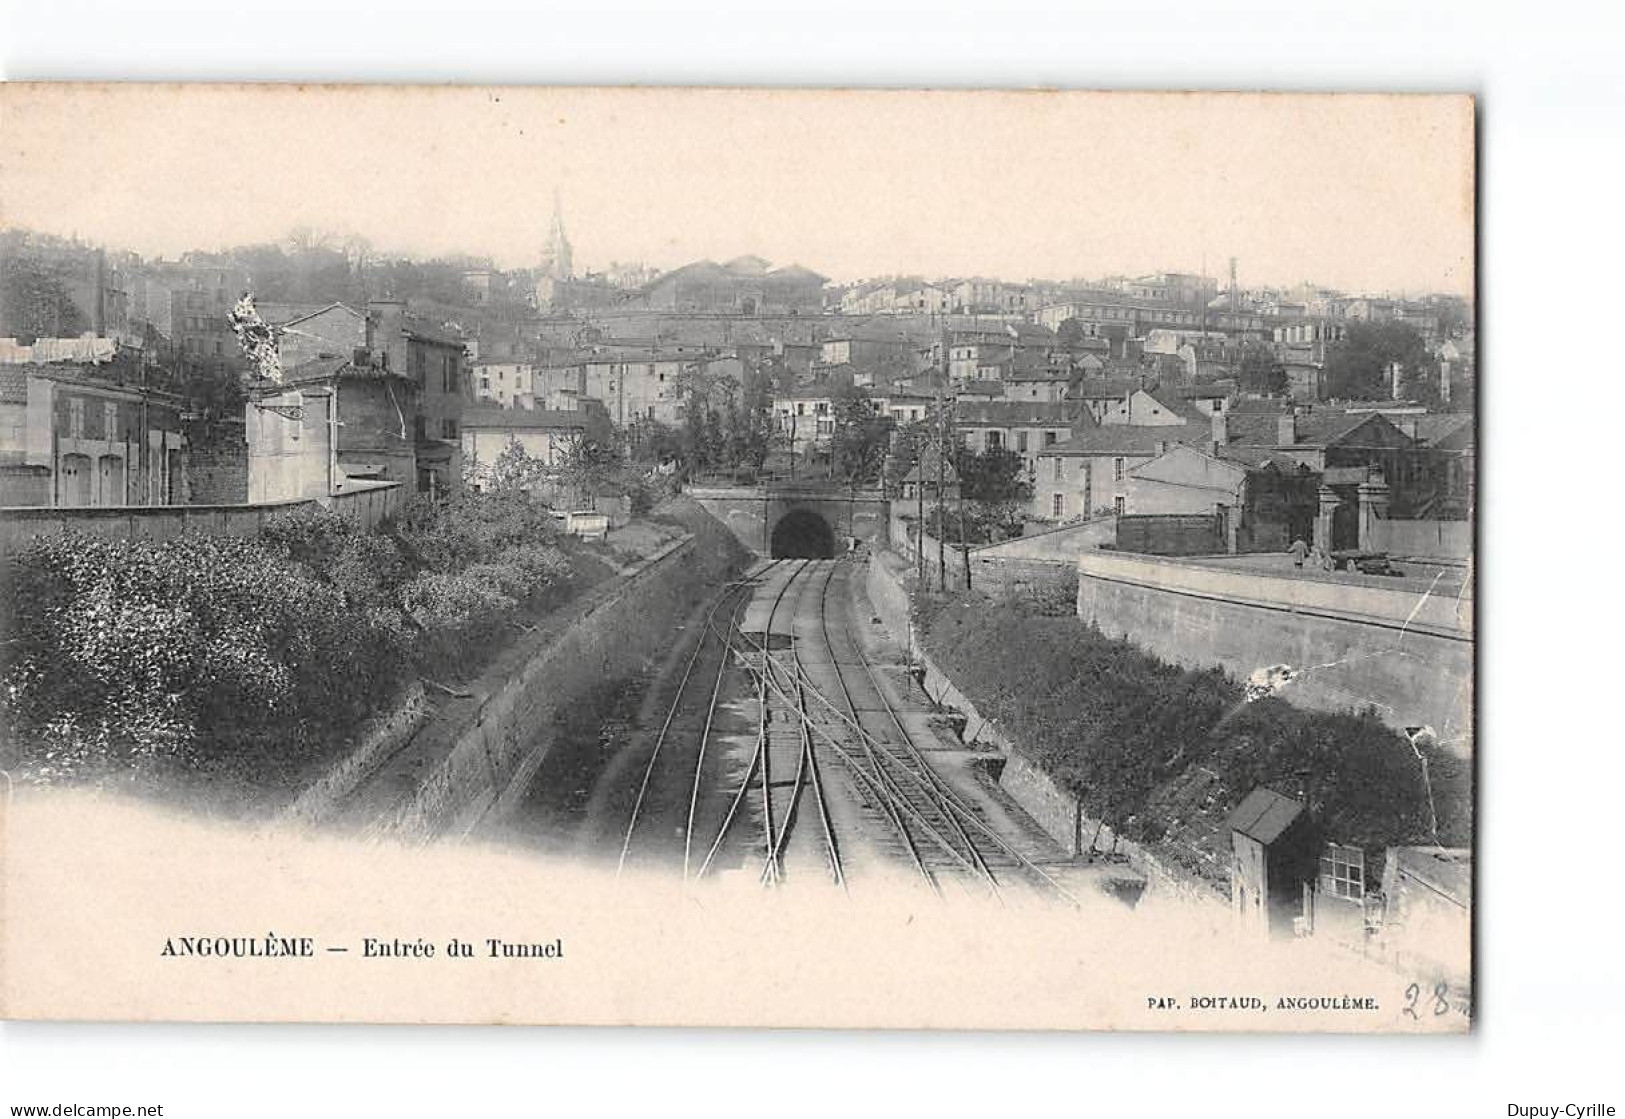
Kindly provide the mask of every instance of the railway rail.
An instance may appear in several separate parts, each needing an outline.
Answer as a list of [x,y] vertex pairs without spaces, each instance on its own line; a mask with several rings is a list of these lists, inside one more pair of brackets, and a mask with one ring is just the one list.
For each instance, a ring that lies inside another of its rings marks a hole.
[[[868,842],[908,865],[939,895],[950,880],[996,896],[1016,882],[1075,901],[1044,868],[1009,842],[939,772],[908,726],[842,608],[851,565],[845,561],[778,561],[731,586],[709,609],[650,755],[623,839],[620,867],[628,860],[644,805],[681,705],[706,702],[704,721],[696,736],[683,833],[684,878],[699,878],[714,870],[725,850],[731,863],[742,850],[745,865],[766,885],[816,876],[847,889],[842,829],[832,808],[832,775],[844,797],[881,823],[862,829]],[[700,836],[702,786],[724,679],[731,664],[745,667],[755,693],[756,735],[714,835]],[[766,608],[747,631],[741,624],[753,596]]]

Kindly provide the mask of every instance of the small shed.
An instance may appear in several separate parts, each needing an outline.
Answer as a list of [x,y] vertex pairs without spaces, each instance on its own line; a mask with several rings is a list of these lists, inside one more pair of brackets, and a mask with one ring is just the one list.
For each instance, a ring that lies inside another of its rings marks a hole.
[[1305,885],[1313,881],[1318,843],[1304,802],[1262,786],[1249,793],[1226,819],[1232,846],[1232,906],[1247,932],[1263,937],[1292,936],[1295,918],[1303,914]]

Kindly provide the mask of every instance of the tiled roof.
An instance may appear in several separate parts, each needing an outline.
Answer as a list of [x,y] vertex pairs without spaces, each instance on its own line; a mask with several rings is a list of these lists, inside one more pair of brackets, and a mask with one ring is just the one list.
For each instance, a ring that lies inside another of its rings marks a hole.
[[1466,430],[1468,443],[1472,441],[1471,433],[1475,423],[1475,417],[1469,413],[1444,413],[1421,415],[1412,417],[1415,427],[1415,438],[1420,442],[1427,444],[1436,444],[1456,436]]
[[29,369],[13,365],[2,365],[0,369],[0,403],[27,403],[27,381]]
[[1001,401],[961,401],[956,406],[955,418],[959,424],[1005,425],[1027,423],[1053,426],[1069,424],[1068,410],[1064,404],[1038,401]]
[[1142,387],[1139,380],[1084,377],[1068,393],[1073,399],[1120,399]]
[[971,380],[955,388],[955,396],[984,396],[992,398],[1003,398],[1003,381],[991,380]]
[[1038,455],[1075,457],[1109,455],[1155,455],[1175,443],[1198,444],[1211,440],[1210,425],[1188,423],[1162,426],[1132,425],[1105,425],[1078,431],[1070,439],[1041,450]]

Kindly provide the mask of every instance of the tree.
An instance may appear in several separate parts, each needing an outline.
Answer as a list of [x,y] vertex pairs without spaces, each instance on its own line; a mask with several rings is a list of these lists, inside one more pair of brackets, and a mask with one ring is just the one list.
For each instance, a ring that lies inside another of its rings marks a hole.
[[497,493],[526,492],[546,474],[546,465],[544,461],[529,454],[517,438],[511,436],[489,470],[477,479],[487,491]]
[[1403,369],[1402,387],[1428,380],[1437,383],[1437,361],[1429,352],[1420,335],[1408,324],[1397,321],[1353,322],[1348,324],[1344,339],[1332,345],[1327,354],[1325,377],[1328,395],[1335,399],[1362,400],[1380,400],[1392,397],[1389,369],[1397,361]]
[[1269,347],[1259,343],[1247,345],[1243,351],[1237,371],[1239,387],[1247,392],[1276,396],[1285,394],[1288,388],[1289,381],[1285,368]]
[[865,391],[848,386],[837,386],[832,392],[832,413],[831,460],[833,477],[849,486],[872,484],[878,481],[890,440],[892,421],[877,410]]
[[1063,347],[1070,348],[1078,346],[1086,336],[1081,320],[1074,318],[1070,318],[1063,321],[1057,329],[1057,340]]
[[[963,503],[963,538],[970,543],[986,543],[1021,534],[1024,513],[1032,498],[1033,480],[1023,456],[1005,448],[992,448],[980,453],[961,447],[950,448],[950,459],[957,473]],[[937,522],[950,536],[961,537],[957,512],[945,516],[939,513]]]
[[598,439],[578,433],[566,438],[559,457],[559,468],[562,479],[576,492],[577,500],[595,509],[595,498],[599,489],[617,465],[617,458],[612,447]]
[[51,337],[76,337],[89,327],[85,314],[74,302],[66,281],[66,269],[28,251],[21,237],[8,237],[0,254],[0,312],[6,333],[15,336]]

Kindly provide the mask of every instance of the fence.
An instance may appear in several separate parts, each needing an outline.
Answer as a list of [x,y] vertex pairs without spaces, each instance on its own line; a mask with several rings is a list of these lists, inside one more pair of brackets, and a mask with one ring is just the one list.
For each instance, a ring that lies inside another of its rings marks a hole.
[[247,536],[259,534],[270,516],[305,506],[324,504],[359,521],[368,530],[399,509],[406,498],[400,482],[370,483],[332,496],[325,504],[311,498],[249,504],[217,505],[92,507],[17,507],[0,510],[0,549],[10,550],[32,538],[70,529],[108,538],[167,539],[186,533]]

